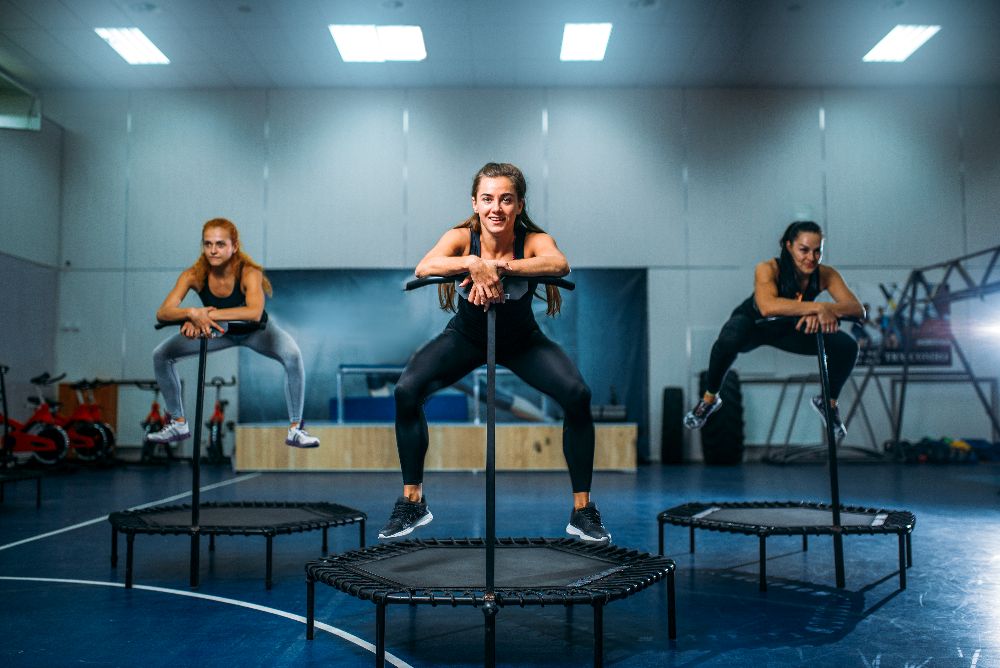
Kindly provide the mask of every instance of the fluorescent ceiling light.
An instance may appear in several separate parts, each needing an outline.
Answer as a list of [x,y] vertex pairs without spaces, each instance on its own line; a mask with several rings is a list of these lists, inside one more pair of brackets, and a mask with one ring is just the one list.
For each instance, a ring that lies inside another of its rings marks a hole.
[[130,64],[170,64],[169,59],[137,28],[95,28],[95,32],[113,48]]
[[374,25],[328,25],[329,29],[344,62],[423,61],[427,56],[421,28],[417,26],[395,25],[378,26]]
[[560,61],[603,61],[605,53],[612,28],[612,23],[565,23],[560,56]]
[[897,25],[862,58],[864,62],[903,62],[914,52],[940,30],[940,26],[934,25]]

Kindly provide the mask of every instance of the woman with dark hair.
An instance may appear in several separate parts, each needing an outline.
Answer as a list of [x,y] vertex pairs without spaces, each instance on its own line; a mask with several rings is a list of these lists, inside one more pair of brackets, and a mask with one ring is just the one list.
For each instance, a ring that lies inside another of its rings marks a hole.
[[[718,395],[726,373],[738,355],[766,345],[797,354],[817,355],[815,333],[819,331],[829,334],[825,342],[829,368],[831,399],[829,407],[824,406],[821,396],[814,397],[810,403],[823,420],[831,419],[838,439],[846,436],[846,429],[839,415],[837,400],[856,362],[859,346],[849,334],[839,331],[839,317],[864,317],[864,308],[836,270],[821,263],[824,242],[821,227],[810,220],[790,224],[780,240],[780,256],[756,265],[754,293],[737,307],[723,327],[711,351],[705,394],[683,420],[688,429],[701,428],[709,416],[722,406],[722,398]],[[798,320],[757,324],[758,320],[773,316],[793,316]],[[818,302],[814,299],[826,290],[834,302]]]
[[[146,437],[153,442],[166,443],[183,440],[191,436],[181,401],[181,384],[174,365],[178,359],[197,354],[199,350],[198,338],[209,337],[208,352],[239,346],[244,346],[281,363],[286,371],[285,397],[290,423],[285,443],[293,447],[311,448],[319,446],[319,440],[302,429],[304,398],[304,367],[299,348],[291,336],[271,321],[266,328],[243,334],[226,334],[225,321],[239,320],[268,322],[268,315],[264,309],[265,294],[272,295],[271,285],[261,266],[241,249],[237,227],[227,219],[217,218],[205,222],[202,233],[202,253],[194,264],[182,273],[156,313],[157,319],[163,321],[186,320],[179,332],[162,342],[154,351],[154,373],[171,420],[163,429]],[[194,290],[204,306],[187,308],[179,306],[187,293]]]
[[[505,301],[502,281],[505,276],[564,276],[570,271],[567,261],[553,239],[530,220],[525,207],[526,181],[520,170],[512,164],[488,163],[476,174],[471,188],[473,215],[444,235],[416,266],[415,276],[468,274],[459,287],[468,289],[468,298],[458,300],[456,309],[454,284],[441,284],[439,293],[441,308],[457,312],[442,333],[419,349],[409,361],[395,388],[397,446],[402,470],[403,490],[379,538],[402,537],[433,519],[422,490],[424,461],[429,439],[423,403],[433,392],[451,385],[486,361],[486,310],[496,309],[496,360],[533,387],[555,399],[564,411],[563,449],[572,483],[573,508],[565,531],[588,541],[611,541],[594,503],[590,500],[595,438],[590,406],[591,392],[575,366],[562,349],[539,330],[531,306],[537,284],[530,284],[524,297]],[[547,314],[556,315],[561,303],[557,288],[546,286]]]

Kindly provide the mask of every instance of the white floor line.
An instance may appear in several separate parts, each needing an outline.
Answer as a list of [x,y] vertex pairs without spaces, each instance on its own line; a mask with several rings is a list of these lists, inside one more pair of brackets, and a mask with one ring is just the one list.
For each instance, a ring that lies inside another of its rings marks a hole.
[[[134,585],[132,589],[183,596],[232,605],[271,614],[304,624],[306,617],[273,608],[244,601],[194,592],[160,587],[141,585]],[[124,583],[71,579],[28,577],[0,576],[0,580],[34,582],[60,584],[72,584],[124,588]],[[344,639],[370,652],[375,653],[375,646],[350,633],[336,627],[319,622],[315,622],[315,627]],[[386,657],[387,662],[399,668],[412,668],[411,665],[387,652]]]
[[[107,514],[90,520],[4,545],[0,546],[1,551],[46,538],[95,524],[109,520]],[[199,491],[203,492],[259,477],[262,473],[252,473],[202,487]],[[191,496],[192,492],[188,491],[183,493],[128,508],[127,510],[138,510],[182,499]]]

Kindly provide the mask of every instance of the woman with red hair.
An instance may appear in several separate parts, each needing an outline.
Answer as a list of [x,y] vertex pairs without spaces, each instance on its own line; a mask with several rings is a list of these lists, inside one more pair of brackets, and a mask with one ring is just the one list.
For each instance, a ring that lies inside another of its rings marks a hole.
[[[310,448],[319,446],[319,440],[302,429],[302,415],[304,403],[304,368],[299,348],[291,336],[271,321],[266,327],[246,334],[226,334],[226,322],[236,320],[268,322],[268,316],[264,309],[265,297],[272,295],[272,288],[261,266],[241,249],[237,227],[227,219],[217,218],[205,222],[202,233],[202,254],[194,264],[182,273],[156,313],[157,319],[163,321],[186,320],[178,333],[161,343],[154,351],[154,371],[171,420],[162,430],[147,436],[153,442],[166,443],[184,440],[190,436],[190,429],[184,415],[180,382],[175,366],[176,360],[199,353],[198,338],[209,337],[208,348],[210,352],[242,345],[281,363],[286,371],[285,393],[290,425],[285,443],[290,446]],[[193,289],[204,306],[187,308],[181,306],[182,299]]]

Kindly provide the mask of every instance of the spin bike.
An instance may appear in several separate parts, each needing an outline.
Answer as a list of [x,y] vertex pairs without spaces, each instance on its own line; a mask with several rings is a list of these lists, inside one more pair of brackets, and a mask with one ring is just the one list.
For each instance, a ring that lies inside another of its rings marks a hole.
[[[30,457],[42,465],[53,466],[61,462],[65,457],[70,445],[70,439],[66,431],[57,425],[46,404],[41,420],[34,420],[35,416],[27,423],[21,423],[9,417],[5,377],[9,370],[8,366],[0,364],[0,405],[3,411],[0,417],[3,427],[3,466],[16,462],[22,456]],[[44,413],[49,413],[46,420]],[[41,409],[34,414],[39,415]]]
[[215,464],[225,463],[227,458],[224,453],[223,441],[226,431],[234,431],[235,421],[225,421],[225,409],[230,401],[221,399],[221,388],[234,386],[238,383],[234,375],[230,381],[225,381],[222,377],[216,376],[205,384],[216,388],[216,394],[213,414],[205,424],[208,429],[208,443],[206,455],[206,463]]

